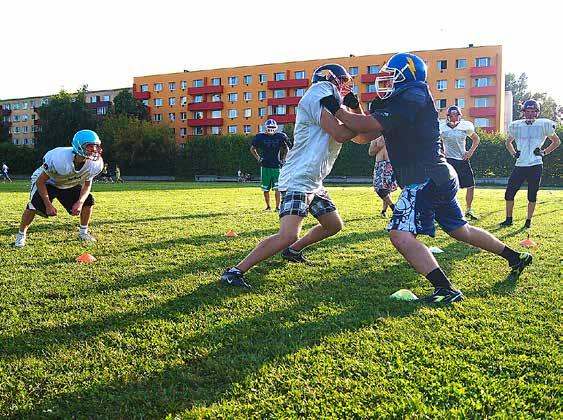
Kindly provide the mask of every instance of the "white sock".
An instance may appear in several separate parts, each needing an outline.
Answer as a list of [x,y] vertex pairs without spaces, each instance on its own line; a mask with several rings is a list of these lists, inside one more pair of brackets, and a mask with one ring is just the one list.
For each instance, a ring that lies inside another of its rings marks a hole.
[[83,226],[85,225],[79,225],[79,233],[82,234],[87,234],[88,232],[88,227],[87,225]]
[[26,232],[21,232],[23,231],[19,230],[19,234],[25,236],[26,236]]

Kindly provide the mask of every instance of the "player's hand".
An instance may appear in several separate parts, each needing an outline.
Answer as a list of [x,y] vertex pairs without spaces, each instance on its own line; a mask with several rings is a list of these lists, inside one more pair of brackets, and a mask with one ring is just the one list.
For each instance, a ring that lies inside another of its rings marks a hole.
[[348,94],[344,96],[343,100],[343,104],[348,107],[352,109],[357,109],[359,106],[359,101],[357,96],[353,92],[349,92]]
[[469,160],[472,156],[473,153],[470,153],[468,150],[463,156],[463,160]]
[[340,108],[340,104],[337,98],[333,97],[335,96],[330,95],[330,96],[325,97],[320,100],[321,105],[325,107],[331,114],[335,115],[336,113]]
[[520,157],[520,153],[522,153],[518,150],[516,150],[515,154],[512,156],[516,159],[518,159]]
[[46,204],[46,215],[49,216],[56,216],[57,214],[57,210],[50,202],[47,206]]
[[83,206],[83,204],[81,201],[77,201],[73,206],[71,210],[71,214],[76,216],[80,214]]
[[259,163],[262,163],[264,159],[261,157],[259,157],[258,160]]
[[535,148],[533,152],[535,154],[533,155],[539,156],[543,156],[541,157],[545,156],[545,152],[538,147],[536,148]]

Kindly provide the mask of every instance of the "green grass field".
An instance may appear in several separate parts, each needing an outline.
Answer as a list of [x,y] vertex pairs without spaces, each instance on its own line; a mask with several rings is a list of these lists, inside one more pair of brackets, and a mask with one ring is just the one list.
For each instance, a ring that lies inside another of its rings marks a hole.
[[[278,230],[277,214],[262,212],[263,197],[256,185],[165,183],[94,184],[96,203],[91,231],[99,242],[87,245],[77,242],[78,221],[59,208],[59,216],[49,220],[37,218],[30,230],[27,247],[18,250],[12,246],[21,212],[28,198],[26,182],[0,184],[0,416],[31,417],[174,418],[366,418],[421,418],[562,418],[563,396],[561,245],[563,191],[541,190],[532,230],[534,264],[517,280],[509,276],[505,260],[451,240],[442,232],[423,241],[446,251],[436,256],[446,272],[465,293],[466,301],[450,307],[431,307],[390,300],[389,294],[406,287],[421,296],[431,291],[428,282],[411,268],[392,247],[384,230],[386,221],[378,216],[380,201],[369,187],[328,187],[346,224],[342,233],[310,248],[306,255],[317,263],[313,266],[290,265],[275,257],[251,270],[245,278],[255,287],[252,291],[223,287],[218,280],[223,270],[245,256],[260,240]],[[515,226],[499,230],[497,224],[504,219],[503,189],[478,189],[474,209],[483,217],[475,224],[490,230],[518,251],[523,249],[518,243],[527,237],[523,225],[526,203],[525,190],[516,195]],[[74,258],[87,251],[99,259],[93,264],[76,264]],[[239,232],[238,238],[223,237],[229,228]],[[315,219],[308,217],[304,229],[312,226]]]

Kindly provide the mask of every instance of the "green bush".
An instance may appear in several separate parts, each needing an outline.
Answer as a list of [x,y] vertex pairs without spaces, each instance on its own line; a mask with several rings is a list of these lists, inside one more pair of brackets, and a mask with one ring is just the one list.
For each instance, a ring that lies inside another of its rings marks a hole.
[[0,163],[3,162],[10,168],[10,173],[16,175],[32,175],[30,174],[41,165],[42,157],[33,147],[23,146],[18,146],[8,143],[2,143],[0,146]]

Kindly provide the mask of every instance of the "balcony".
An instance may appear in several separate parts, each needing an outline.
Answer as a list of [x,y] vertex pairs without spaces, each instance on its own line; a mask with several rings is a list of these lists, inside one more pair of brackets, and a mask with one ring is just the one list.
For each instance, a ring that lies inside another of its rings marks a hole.
[[2,115],[10,115],[12,111],[10,110],[12,109],[6,109],[2,108]]
[[497,86],[487,86],[483,87],[474,87],[470,89],[470,95],[473,96],[496,96],[497,94]]
[[360,96],[360,98],[361,102],[370,102],[377,98],[377,93],[375,92],[371,92],[373,93],[362,93]]
[[470,76],[485,76],[496,75],[497,73],[497,66],[486,66],[482,67],[471,67],[470,70]]
[[224,108],[224,103],[220,101],[216,101],[218,102],[197,102],[189,103],[187,107],[189,111],[195,111],[216,110],[220,110]]
[[294,114],[287,114],[283,115],[272,115],[268,116],[268,119],[273,119],[278,123],[282,124],[289,123],[294,123],[295,121],[296,115]]
[[219,93],[223,93],[224,87],[223,85],[208,85],[210,86],[194,87],[189,87],[188,90],[188,94],[193,95],[212,94]]
[[376,78],[378,74],[362,74],[360,79],[362,83],[374,83]]
[[494,133],[498,130],[495,129],[497,128],[493,126],[489,127],[476,127],[483,131],[489,133]]
[[496,116],[497,112],[496,107],[471,107],[469,110],[469,115],[472,117],[489,117]]
[[141,92],[133,91],[133,97],[138,100],[145,100],[150,99],[151,95],[151,93],[147,91],[145,92]]
[[283,98],[268,98],[267,103],[267,105],[273,105],[271,106],[282,105],[297,105],[301,99],[303,97],[287,97]]
[[215,126],[222,126],[223,124],[223,119],[221,118],[204,118],[200,119],[188,119],[187,122],[188,126],[194,127]]
[[98,102],[87,103],[87,106],[90,108],[94,109],[100,107],[108,107],[111,103],[111,101],[96,101]]
[[267,84],[268,89],[279,89],[300,88],[305,88],[309,86],[309,79],[289,79],[291,80],[269,81]]

